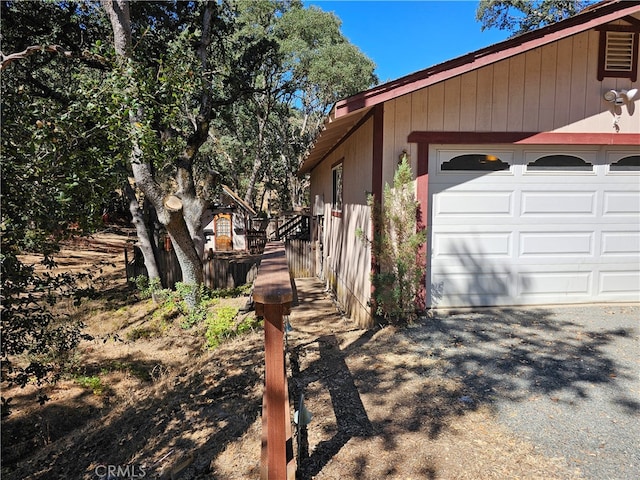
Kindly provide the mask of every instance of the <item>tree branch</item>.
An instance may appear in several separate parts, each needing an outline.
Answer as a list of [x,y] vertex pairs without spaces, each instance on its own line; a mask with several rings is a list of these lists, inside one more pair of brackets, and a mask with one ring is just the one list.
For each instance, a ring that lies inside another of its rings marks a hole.
[[52,53],[60,55],[66,58],[87,60],[96,63],[101,66],[106,67],[110,64],[105,58],[87,51],[77,52],[66,50],[59,45],[34,45],[26,48],[25,50],[8,55],[0,54],[1,65],[0,70],[3,70],[15,61],[24,59],[37,53]]

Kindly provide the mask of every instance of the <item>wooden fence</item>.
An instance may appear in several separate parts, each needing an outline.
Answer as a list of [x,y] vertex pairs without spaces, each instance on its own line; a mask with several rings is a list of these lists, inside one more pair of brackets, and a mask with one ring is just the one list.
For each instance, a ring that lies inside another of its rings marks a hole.
[[[209,251],[206,258],[203,262],[203,269],[205,286],[211,289],[229,289],[254,282],[261,259],[261,251],[257,255],[244,252],[217,252]],[[310,277],[314,275],[314,258],[312,254],[311,241],[294,239],[285,241],[286,255],[290,273],[293,278],[299,278]],[[182,280],[182,273],[175,252],[171,250],[160,250],[158,261],[162,284],[166,288],[174,288],[176,283]],[[133,251],[125,249],[125,256],[127,280],[131,281],[140,275],[148,276],[141,251],[137,247],[133,247]]]
[[288,264],[290,272],[293,278],[302,278],[314,276],[315,272],[314,264],[315,260],[312,250],[310,241],[301,239],[290,239],[285,242],[285,247]]
[[[203,270],[205,286],[211,289],[231,289],[254,281],[257,273],[257,267],[260,262],[261,255],[254,255],[222,252],[218,253],[208,254],[207,259],[203,261]],[[174,251],[160,250],[158,260],[162,285],[166,288],[174,288],[176,283],[182,281],[182,273]],[[126,275],[128,281],[132,281],[139,276],[148,276],[141,251],[135,246],[133,252],[125,249]]]
[[256,277],[258,268],[261,258],[260,254],[255,255],[228,253],[210,253],[207,259],[203,263],[205,286],[212,289],[231,289],[246,284],[253,283]]

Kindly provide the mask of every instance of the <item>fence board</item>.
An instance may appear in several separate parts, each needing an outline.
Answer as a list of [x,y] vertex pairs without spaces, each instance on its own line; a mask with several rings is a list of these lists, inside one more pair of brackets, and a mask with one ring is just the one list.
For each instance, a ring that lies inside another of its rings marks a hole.
[[285,242],[285,247],[289,269],[293,278],[299,278],[312,277],[314,274],[314,264],[312,256],[311,242],[309,240],[297,239],[290,239]]
[[[204,285],[211,289],[229,289],[254,282],[261,255],[252,255],[244,253],[218,253],[210,251],[203,263]],[[314,258],[312,258],[311,242],[307,240],[293,239],[285,242],[286,255],[290,272],[293,278],[302,278],[314,276]],[[158,260],[162,284],[167,288],[174,288],[176,283],[182,280],[181,270],[175,253],[172,248],[170,251],[160,250]],[[125,249],[126,272],[128,280],[132,280],[141,275],[148,276],[141,252],[138,248],[134,246],[133,259],[129,258],[128,253]]]

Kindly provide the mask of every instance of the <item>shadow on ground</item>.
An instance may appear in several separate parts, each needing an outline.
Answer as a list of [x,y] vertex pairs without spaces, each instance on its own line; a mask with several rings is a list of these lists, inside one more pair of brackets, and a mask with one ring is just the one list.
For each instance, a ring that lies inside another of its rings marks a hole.
[[[569,399],[575,405],[586,404],[602,387],[613,393],[611,402],[625,415],[640,415],[640,405],[628,385],[637,378],[632,351],[627,358],[618,354],[627,342],[637,342],[638,330],[631,324],[617,325],[615,315],[586,325],[580,315],[572,319],[567,312],[558,317],[553,309],[524,309],[502,308],[423,318],[414,325],[399,329],[349,330],[337,314],[320,318],[318,312],[298,311],[293,322],[298,341],[290,344],[292,402],[296,409],[299,393],[304,391],[308,407],[317,409],[313,423],[300,432],[301,448],[298,479],[314,478],[333,462],[344,461],[348,454],[340,451],[359,438],[378,439],[383,450],[369,454],[364,451],[357,461],[341,472],[351,478],[375,478],[374,472],[388,476],[404,473],[392,466],[385,471],[376,470],[376,463],[383,463],[384,452],[394,455],[396,464],[412,461],[412,455],[427,455],[423,462],[412,467],[411,473],[422,478],[439,478],[438,461],[418,446],[414,452],[406,445],[407,433],[415,432],[426,441],[436,441],[460,419],[471,412],[487,409],[496,412],[500,403],[524,404],[534,397],[543,397],[559,403]],[[301,289],[301,305],[308,304],[319,292],[305,292],[304,285]],[[322,407],[322,397],[327,391],[331,408]]]
[[[148,478],[207,478],[213,468],[212,462],[229,444],[243,435],[259,416],[262,398],[263,358],[258,333],[220,349],[223,361],[218,360],[214,354],[204,354],[192,359],[188,368],[177,371],[172,369],[164,373],[161,378],[153,378],[158,369],[153,366],[125,359],[121,363],[139,374],[143,370],[154,388],[145,390],[146,397],[132,395],[130,399],[120,398],[117,407],[101,406],[79,410],[68,402],[64,406],[48,404],[36,414],[56,429],[55,436],[43,440],[36,438],[39,450],[35,456],[25,456],[20,462],[10,461],[6,454],[16,447],[6,435],[20,426],[20,422],[10,418],[3,423],[3,464],[2,477],[9,480],[62,478],[95,480],[104,469],[95,470],[100,465],[143,467]],[[65,424],[56,427],[56,420]]]
[[[474,313],[467,313],[426,319],[402,332],[425,355],[442,360],[441,373],[462,382],[468,395],[477,401],[489,402],[498,397],[512,401],[524,401],[532,393],[551,395],[561,392],[570,393],[578,399],[589,397],[592,386],[606,384],[614,387],[622,381],[635,378],[633,367],[609,350],[616,342],[637,337],[638,332],[628,327],[616,327],[614,321],[593,330],[581,323],[578,317],[575,321],[559,320],[550,309],[498,309]],[[633,411],[638,412],[638,403],[628,399],[627,406]],[[620,388],[620,395],[625,396],[625,388]]]

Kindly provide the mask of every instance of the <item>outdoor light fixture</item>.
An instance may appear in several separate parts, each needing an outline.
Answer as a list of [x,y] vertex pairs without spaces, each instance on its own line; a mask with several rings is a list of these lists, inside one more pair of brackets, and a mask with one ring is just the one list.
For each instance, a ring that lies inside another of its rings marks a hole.
[[398,158],[398,164],[402,163],[405,159],[408,163],[410,160],[410,155],[406,149],[403,149]]
[[628,90],[623,90],[617,91],[612,89],[605,92],[603,96],[605,100],[616,105],[623,105],[632,101],[638,92],[638,89],[634,89]]

